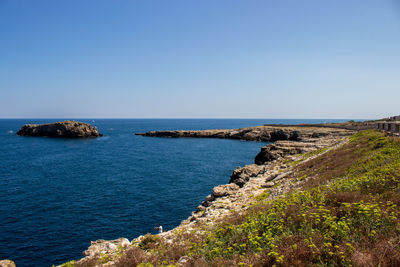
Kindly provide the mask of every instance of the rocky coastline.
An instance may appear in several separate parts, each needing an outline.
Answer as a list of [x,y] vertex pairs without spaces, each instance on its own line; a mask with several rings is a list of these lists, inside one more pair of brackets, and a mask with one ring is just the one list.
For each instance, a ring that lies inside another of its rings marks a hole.
[[236,168],[233,172],[230,178],[229,184],[216,186],[192,215],[182,223],[183,225],[198,220],[211,222],[233,211],[240,212],[244,206],[248,206],[256,197],[264,193],[268,188],[268,198],[273,198],[287,192],[300,184],[300,179],[296,176],[292,162],[299,161],[307,161],[325,152],[343,144],[348,140],[348,136],[353,135],[354,131],[342,129],[328,129],[293,129],[299,134],[298,141],[277,141],[262,148],[255,158],[255,163]]
[[89,124],[76,121],[71,121],[67,120],[65,121],[46,124],[29,124],[23,125],[16,135],[25,136],[35,136],[54,137],[73,138],[77,138],[98,137],[103,135],[99,133],[98,128],[92,126]]
[[[209,138],[232,139],[250,141],[261,141],[265,142],[286,141],[298,141],[322,137],[330,135],[338,135],[342,134],[346,135],[348,131],[356,131],[353,129],[347,129],[347,127],[332,126],[331,128],[325,125],[321,126],[301,125],[297,126],[277,125],[273,126],[269,125],[267,126],[262,126],[233,129],[223,129],[201,130],[187,131],[183,130],[165,131],[153,131],[142,133],[135,133],[135,135],[150,137],[187,138]],[[370,125],[368,127],[372,128],[374,126]]]
[[[296,172],[293,162],[308,161],[328,151],[344,144],[348,141],[348,137],[357,131],[339,128],[315,127],[299,127],[261,126],[242,129],[224,130],[182,131],[168,131],[141,133],[137,135],[156,137],[176,137],[215,138],[226,138],[257,141],[274,141],[274,143],[264,146],[255,158],[255,163],[237,168],[233,171],[228,184],[216,186],[212,191],[190,216],[177,227],[172,230],[159,234],[158,237],[171,244],[178,241],[177,236],[187,232],[198,231],[199,227],[216,225],[221,219],[233,212],[242,213],[258,199],[270,200],[281,196],[285,193],[302,185],[307,179],[300,177]],[[116,266],[120,256],[126,249],[140,245],[147,236],[140,236],[130,241],[124,238],[108,241],[102,240],[92,241],[90,247],[82,254],[86,256],[75,263],[79,266],[90,265],[97,261],[96,266]],[[178,260],[178,266],[187,266],[187,258]],[[99,259],[106,257],[110,260],[98,264]]]

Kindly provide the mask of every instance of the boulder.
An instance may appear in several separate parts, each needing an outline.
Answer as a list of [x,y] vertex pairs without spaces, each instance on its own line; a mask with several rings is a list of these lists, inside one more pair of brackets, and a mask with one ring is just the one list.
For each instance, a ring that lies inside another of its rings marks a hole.
[[248,182],[251,177],[254,177],[260,174],[265,172],[265,168],[266,167],[253,164],[251,165],[247,165],[243,167],[239,167],[234,170],[232,174],[230,179],[230,183],[233,183],[239,186],[239,187],[243,187],[244,184]]
[[16,267],[15,263],[13,261],[9,260],[0,260],[0,267]]
[[215,198],[226,196],[231,194],[233,190],[234,191],[235,191],[239,189],[239,187],[237,184],[231,183],[230,184],[222,185],[214,187],[212,195]]
[[21,127],[21,129],[16,133],[21,136],[35,136],[58,137],[76,138],[89,137],[94,137],[103,136],[98,131],[97,127],[94,127],[89,124],[75,121],[67,121],[44,124],[27,124]]
[[273,182],[267,182],[262,186],[265,188],[269,188],[274,186],[276,184]]

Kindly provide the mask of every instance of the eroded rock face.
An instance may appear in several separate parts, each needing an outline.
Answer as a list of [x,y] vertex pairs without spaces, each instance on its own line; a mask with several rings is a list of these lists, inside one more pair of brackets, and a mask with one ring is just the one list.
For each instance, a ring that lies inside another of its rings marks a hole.
[[272,144],[261,148],[261,151],[256,155],[255,160],[255,164],[260,165],[264,164],[264,163],[272,161],[278,159],[281,154],[282,154],[280,150],[277,149],[276,145]]
[[21,127],[21,128],[17,133],[17,135],[24,136],[35,136],[58,137],[74,138],[93,137],[97,137],[102,136],[98,131],[97,127],[94,127],[89,124],[75,121],[67,121],[44,124],[27,124]]
[[[131,245],[131,242],[126,238],[118,238],[120,239],[110,240],[100,240],[92,241],[90,247],[82,253],[85,257],[78,261],[78,263],[82,266],[90,265],[89,264],[92,260],[98,258],[102,255],[107,254],[109,255],[117,253],[119,249],[125,248]],[[109,262],[109,265],[100,265],[103,266],[113,266],[112,262]]]
[[101,253],[108,253],[116,251],[119,247],[125,247],[130,245],[130,241],[126,238],[120,238],[118,239],[105,241],[107,240],[100,240],[92,241],[90,246],[87,250],[83,252],[83,255],[90,257],[96,256],[97,255]]
[[270,134],[270,141],[273,142],[277,141],[278,140],[288,140],[288,134],[281,129],[273,131]]
[[268,145],[262,148],[255,158],[255,164],[262,165],[266,163],[286,156],[287,155],[293,155],[310,151],[318,148],[315,142],[304,142],[282,141],[277,141],[276,143]]
[[265,166],[260,166],[256,165],[252,164],[254,165],[247,165],[243,167],[239,167],[234,170],[232,174],[229,182],[237,185],[241,187],[246,183],[248,182],[251,177],[254,177],[264,172],[265,172]]
[[299,133],[296,131],[292,131],[285,141],[281,139],[285,137],[285,132],[276,132],[274,138],[281,138],[280,140],[266,146],[262,147],[260,152],[256,155],[254,163],[258,165],[262,165],[275,160],[279,159],[288,155],[293,155],[308,152],[319,148],[328,146],[334,140],[342,138],[343,136],[350,135],[351,132],[341,131],[337,131],[333,129],[331,132],[325,132],[321,131],[317,132],[308,132],[302,134],[302,139],[299,139]]
[[212,194],[213,197],[216,198],[225,196],[230,195],[231,192],[236,190],[240,187],[236,184],[232,183],[224,185],[221,185],[214,187]]

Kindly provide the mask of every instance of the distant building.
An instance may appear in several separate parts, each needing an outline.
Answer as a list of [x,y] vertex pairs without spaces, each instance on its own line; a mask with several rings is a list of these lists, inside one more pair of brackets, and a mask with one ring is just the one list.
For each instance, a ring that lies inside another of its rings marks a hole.
[[390,117],[388,120],[384,121],[380,121],[376,123],[376,128],[381,131],[391,135],[394,136],[400,136],[400,116],[392,116],[394,117]]
[[400,121],[400,115],[398,116],[394,116],[389,118],[390,121]]

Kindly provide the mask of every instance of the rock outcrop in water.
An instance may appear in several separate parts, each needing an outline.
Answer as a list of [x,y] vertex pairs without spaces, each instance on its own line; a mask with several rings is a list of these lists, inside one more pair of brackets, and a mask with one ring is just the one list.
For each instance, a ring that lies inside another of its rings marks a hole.
[[67,121],[44,124],[27,124],[21,127],[21,128],[17,133],[17,135],[24,136],[35,136],[58,137],[75,138],[96,137],[103,136],[98,131],[97,127],[94,127],[89,124],[75,121],[65,120]]

